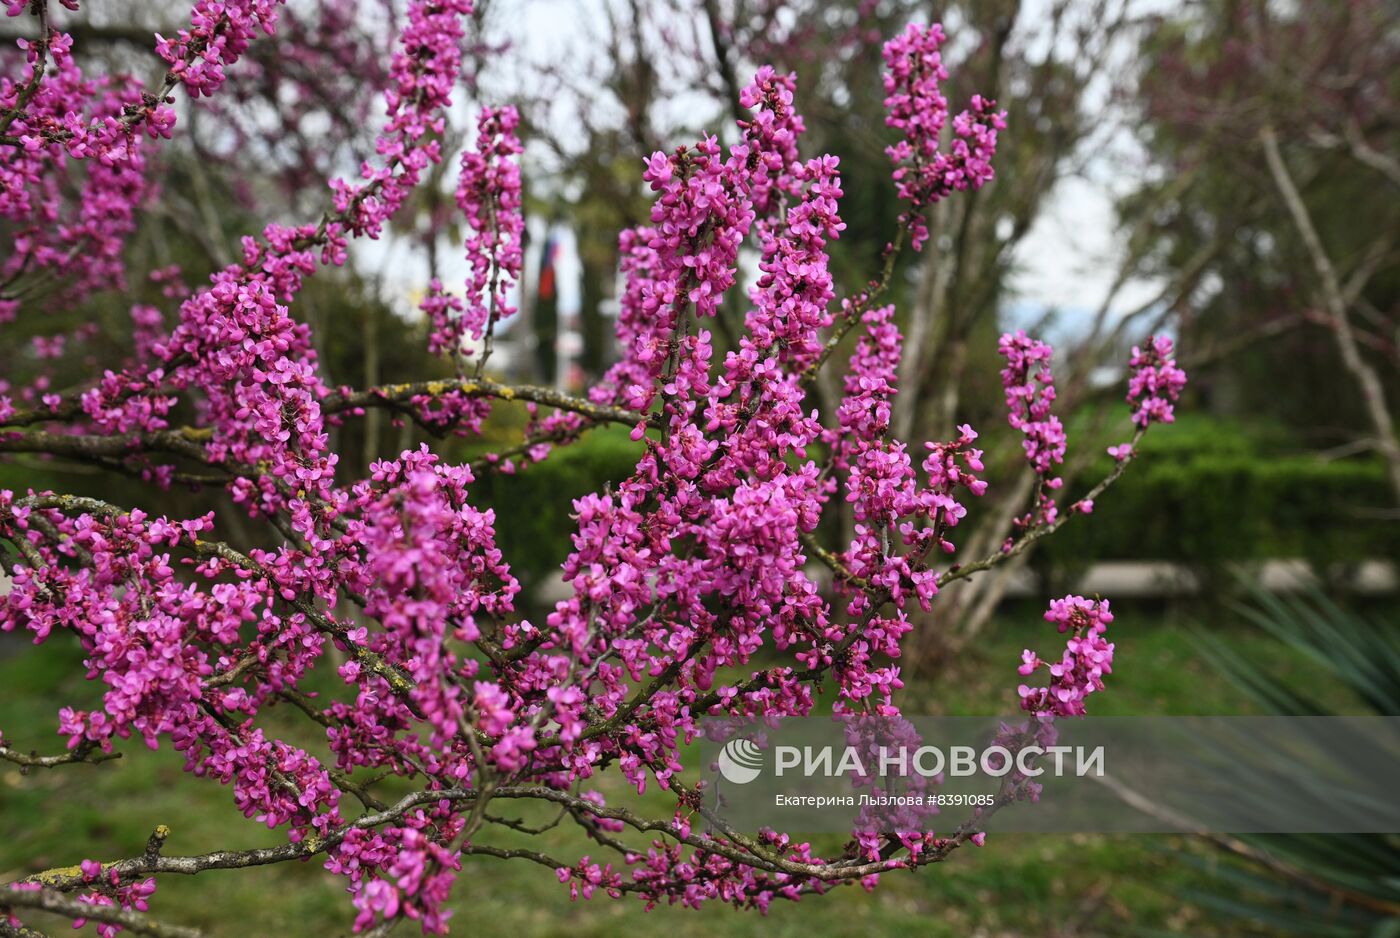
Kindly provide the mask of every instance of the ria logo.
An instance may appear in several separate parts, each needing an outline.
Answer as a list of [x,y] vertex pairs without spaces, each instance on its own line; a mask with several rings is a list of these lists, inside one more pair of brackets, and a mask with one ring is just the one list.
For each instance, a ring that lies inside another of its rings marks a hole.
[[735,738],[724,744],[718,759],[718,769],[723,778],[734,784],[746,784],[755,780],[762,771],[763,763],[763,752],[753,741],[746,738]]

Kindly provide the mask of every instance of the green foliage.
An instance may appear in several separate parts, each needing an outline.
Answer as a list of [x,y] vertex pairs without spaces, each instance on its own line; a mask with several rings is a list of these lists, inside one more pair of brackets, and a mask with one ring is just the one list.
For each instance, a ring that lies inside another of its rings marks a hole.
[[[1320,593],[1298,596],[1274,595],[1255,588],[1249,604],[1241,607],[1241,614],[1280,643],[1309,657],[1314,672],[1329,676],[1329,682],[1348,687],[1372,714],[1387,716],[1400,715],[1400,628],[1382,616],[1369,616],[1347,610]],[[1267,712],[1293,716],[1328,714],[1331,709],[1313,695],[1313,688],[1305,685],[1296,689],[1261,670],[1253,659],[1236,655],[1230,647],[1207,635],[1201,638],[1209,643],[1213,664],[1260,703]]]
[[[1394,875],[1400,868],[1400,836],[1348,834],[1344,835],[1244,835],[1240,840],[1253,857],[1263,858],[1260,867],[1231,870],[1228,878],[1210,889],[1190,888],[1188,898],[1224,917],[1267,924],[1279,934],[1357,938],[1383,938],[1400,934],[1400,883]],[[1400,715],[1400,628],[1393,617],[1370,617],[1341,607],[1320,593],[1291,597],[1272,596],[1256,588],[1242,614],[1282,646],[1305,655],[1311,662],[1309,670],[1324,680],[1300,684],[1282,680],[1235,647],[1235,641],[1204,633],[1197,637],[1219,671],[1268,710],[1285,716],[1329,715],[1337,712],[1312,692],[1318,684],[1346,687],[1369,713],[1384,716]],[[1199,864],[1200,857],[1184,857],[1187,863]],[[1315,797],[1329,797],[1333,793],[1319,790]],[[1229,895],[1220,890],[1225,885],[1232,887]]]
[[[1089,524],[1070,524],[1044,543],[1042,561],[1054,567],[1071,567],[1101,560],[1126,559],[1168,560],[1217,571],[1221,563],[1277,558],[1303,558],[1318,565],[1400,555],[1400,526],[1376,511],[1389,505],[1392,498],[1380,460],[1350,459],[1325,462],[1313,456],[1282,453],[1268,435],[1244,435],[1235,427],[1201,419],[1149,435],[1143,455],[1097,503]],[[1083,475],[1075,497],[1112,469],[1111,459],[1105,455]]]

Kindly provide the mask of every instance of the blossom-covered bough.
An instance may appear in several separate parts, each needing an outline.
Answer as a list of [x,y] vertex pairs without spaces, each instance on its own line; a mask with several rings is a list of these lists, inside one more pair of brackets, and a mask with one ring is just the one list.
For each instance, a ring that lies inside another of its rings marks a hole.
[[[650,224],[620,234],[625,289],[616,328],[623,356],[587,397],[489,379],[482,367],[522,265],[518,119],[510,106],[483,110],[457,186],[472,273],[462,301],[435,287],[424,302],[435,349],[456,359],[459,378],[380,387],[327,387],[306,325],[293,315],[304,278],[345,261],[351,239],[376,237],[440,153],[444,111],[458,82],[469,0],[413,0],[388,75],[386,124],[359,180],[332,180],[325,216],[302,226],[270,225],[204,287],[184,295],[172,330],[137,315],[137,358],[71,392],[9,387],[0,399],[0,453],[45,454],[144,479],[155,505],[170,485],[212,485],[262,526],[263,544],[239,549],[222,538],[212,513],[192,519],[55,491],[0,492],[0,535],[15,551],[0,627],[42,642],[66,629],[83,645],[89,677],[104,687],[100,710],[64,709],[57,717],[66,752],[22,753],[0,735],[0,757],[31,770],[113,758],[113,740],[132,736],[182,752],[189,773],[226,785],[243,814],[287,835],[280,846],[173,855],[160,827],[142,852],[34,873],[0,888],[0,932],[21,933],[33,909],[154,935],[194,934],[146,913],[159,876],[314,859],[346,880],[361,930],[384,930],[406,918],[443,932],[464,857],[494,857],[542,864],[577,896],[635,894],[648,903],[718,900],[753,908],[939,861],[981,835],[973,821],[948,831],[862,832],[832,856],[780,831],[748,835],[709,815],[683,753],[706,714],[775,720],[810,712],[824,693],[838,712],[897,715],[900,640],[944,584],[1004,562],[1082,512],[1124,470],[1149,424],[1167,420],[1184,380],[1163,338],[1134,353],[1130,399],[1138,428],[1112,475],[1063,513],[1055,498],[1065,444],[1045,345],[1019,334],[1002,339],[1009,416],[1042,483],[1014,537],[987,559],[944,567],[966,499],[986,490],[976,432],[916,447],[889,437],[901,341],[894,308],[880,303],[902,243],[922,247],[926,206],[989,182],[1002,113],[981,97],[949,121],[938,27],[913,26],[885,47],[894,180],[908,205],[880,276],[839,300],[825,249],[842,231],[837,160],[800,157],[792,77],[761,68],[741,97],[750,114],[731,147],[712,137],[649,158],[644,177],[656,195]],[[17,234],[0,283],[0,311],[10,318],[30,312],[8,288],[22,273],[49,270],[72,299],[118,282],[134,212],[153,192],[144,157],[176,129],[171,94],[214,95],[251,41],[276,42],[274,0],[198,0],[188,29],[156,44],[170,71],[151,91],[119,76],[80,74],[44,0],[10,0],[7,12],[33,20],[26,71],[0,86],[0,214]],[[516,612],[517,582],[494,534],[511,520],[473,506],[474,479],[504,463],[452,464],[422,446],[353,478],[330,447],[330,428],[379,407],[443,433],[477,434],[493,406],[526,406],[532,417],[513,464],[523,467],[597,426],[623,424],[645,450],[629,478],[575,502],[574,548],[562,570],[571,595],[539,622]],[[1070,642],[1053,665],[1027,651],[1020,673],[1049,669],[1049,686],[1020,688],[1023,708],[1041,719],[1080,714],[1112,663],[1107,602],[1067,596],[1046,613]],[[501,844],[493,833],[535,831],[511,813],[523,802],[546,805],[589,846],[583,856]],[[735,285],[745,243],[761,255],[740,336],[718,348],[708,326]],[[259,721],[273,705],[305,714],[322,741],[309,749],[271,735]],[[842,399],[832,414],[817,413],[806,396],[816,372],[846,359]],[[855,520],[849,543],[824,548],[817,525],[841,501]],[[675,810],[657,818],[630,806],[630,792],[661,788]],[[307,678],[330,669],[340,692],[312,694]]]

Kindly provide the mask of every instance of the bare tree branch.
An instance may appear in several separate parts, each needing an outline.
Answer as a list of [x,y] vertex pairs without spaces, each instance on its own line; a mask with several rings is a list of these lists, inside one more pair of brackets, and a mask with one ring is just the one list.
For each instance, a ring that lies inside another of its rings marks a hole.
[[1384,458],[1396,499],[1400,502],[1400,446],[1382,382],[1377,372],[1363,357],[1354,333],[1348,306],[1340,279],[1315,227],[1308,209],[1281,154],[1277,135],[1272,125],[1265,124],[1259,134],[1270,173],[1310,258],[1319,281],[1320,292],[1343,363],[1355,382],[1374,432],[1378,450]]

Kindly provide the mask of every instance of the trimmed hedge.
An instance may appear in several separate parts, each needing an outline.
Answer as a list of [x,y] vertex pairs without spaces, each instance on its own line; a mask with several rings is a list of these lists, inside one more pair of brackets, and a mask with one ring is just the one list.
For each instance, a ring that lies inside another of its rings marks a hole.
[[[1053,566],[1113,559],[1166,560],[1207,567],[1230,561],[1299,557],[1314,562],[1345,562],[1400,556],[1400,524],[1377,517],[1394,499],[1379,461],[1348,460],[1327,463],[1308,456],[1219,455],[1210,453],[1184,459],[1142,458],[1096,504],[1092,518],[1069,524],[1043,544],[1044,560]],[[1105,474],[1112,465],[1106,461],[1098,469]]]

